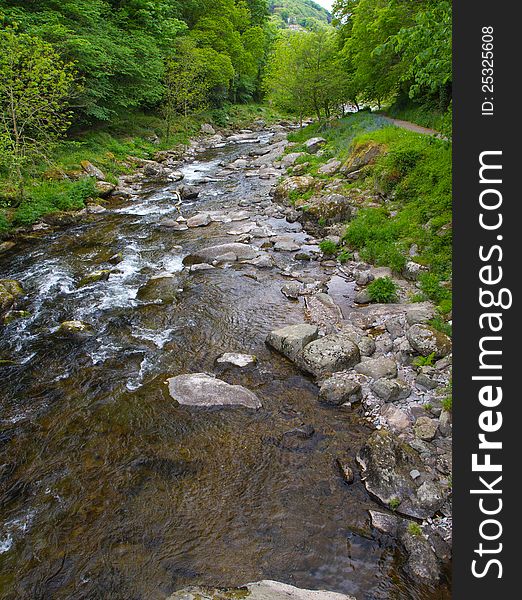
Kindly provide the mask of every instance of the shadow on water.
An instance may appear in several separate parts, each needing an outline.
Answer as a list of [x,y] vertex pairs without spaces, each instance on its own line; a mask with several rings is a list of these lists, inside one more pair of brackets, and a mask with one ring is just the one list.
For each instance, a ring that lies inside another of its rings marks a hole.
[[[319,406],[316,386],[289,363],[264,347],[265,334],[276,327],[303,321],[303,305],[287,301],[279,290],[285,281],[278,271],[235,267],[182,275],[182,257],[200,246],[233,240],[226,232],[231,226],[220,222],[198,230],[174,232],[161,228],[161,218],[176,216],[171,188],[151,189],[133,202],[121,203],[95,220],[26,243],[0,263],[0,276],[21,279],[28,293],[29,318],[12,323],[1,332],[0,357],[13,359],[14,364],[1,367],[0,499],[3,518],[0,533],[0,597],[6,599],[86,599],[161,600],[186,583],[231,586],[268,577],[301,586],[353,593],[358,600],[450,598],[445,587],[430,591],[402,578],[400,549],[370,528],[368,510],[375,506],[359,480],[347,487],[337,470],[334,459],[342,451],[354,456],[370,432],[357,413]],[[264,405],[260,411],[192,409],[180,406],[168,396],[165,379],[183,372],[213,371],[230,383],[239,383],[256,392]],[[200,209],[232,211],[247,203],[253,218],[260,216],[255,203],[267,197],[270,183],[236,172],[220,181],[204,184],[200,200],[182,208],[187,217]],[[182,290],[177,303],[142,302],[135,297],[140,286],[157,273],[179,274]],[[207,175],[220,179],[220,161],[230,162],[249,148],[228,147],[210,152],[185,168],[189,183]],[[258,358],[257,367],[244,371],[216,367],[215,360],[222,352],[254,353]],[[96,335],[79,339],[61,337],[56,330],[61,320],[80,319],[93,326]],[[87,272],[106,267],[110,257],[120,251],[123,257],[108,280],[77,288],[77,282]],[[304,424],[313,426],[314,433],[309,439],[291,432]],[[279,256],[279,266],[291,264],[291,257]],[[270,223],[270,227],[285,228],[284,222]],[[313,264],[299,270],[319,269]]]

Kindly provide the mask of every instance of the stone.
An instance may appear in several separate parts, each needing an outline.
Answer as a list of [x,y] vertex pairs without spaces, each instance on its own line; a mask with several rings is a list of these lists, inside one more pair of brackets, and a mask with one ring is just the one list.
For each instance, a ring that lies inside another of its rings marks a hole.
[[395,537],[397,536],[400,526],[403,520],[398,516],[373,510],[369,510],[371,521],[371,525],[376,529],[382,533]]
[[408,557],[404,568],[407,574],[415,581],[421,581],[434,584],[440,579],[440,570],[437,558],[429,542],[422,533],[411,533],[406,526],[400,537],[401,542],[404,547]]
[[247,584],[239,588],[227,589],[218,589],[195,587],[186,588],[176,592],[166,600],[229,600],[241,598],[248,598],[248,600],[357,600],[352,596],[340,593],[321,590],[310,590],[298,588],[291,585],[269,580],[265,580]]
[[407,322],[410,326],[421,323],[426,323],[435,317],[435,310],[432,304],[428,302],[424,302],[422,303],[415,303],[407,307],[406,312],[406,318]]
[[207,213],[199,213],[187,219],[186,224],[189,228],[193,228],[206,226],[212,223],[212,217]]
[[370,387],[377,396],[386,402],[392,402],[405,399],[411,395],[411,388],[405,381],[398,379],[394,379],[380,378],[371,383]]
[[317,340],[319,333],[318,326],[303,324],[292,325],[270,332],[266,339],[266,343],[279,352],[291,360],[295,361],[302,352],[305,347],[312,341]]
[[82,277],[77,287],[83,287],[100,281],[104,281],[108,280],[111,273],[111,271],[106,269],[95,271]]
[[412,347],[420,354],[424,356],[428,356],[433,353],[436,358],[443,358],[451,352],[452,348],[451,340],[448,336],[425,324],[415,324],[410,327],[407,333],[407,338]]
[[1,242],[0,243],[0,253],[2,253],[10,250],[16,246],[16,243],[12,241],[8,240],[7,241]]
[[324,403],[338,406],[347,403],[355,403],[361,401],[362,397],[361,385],[347,374],[343,373],[334,373],[333,375],[322,382],[320,386],[319,396],[319,400]]
[[372,302],[372,299],[368,290],[364,289],[357,292],[354,297],[354,303],[359,304],[368,304]]
[[243,406],[248,408],[257,409],[261,408],[261,402],[255,394],[242,386],[229,384],[206,373],[193,373],[180,375],[167,379],[170,396],[182,405],[202,407],[229,406]]
[[358,144],[352,152],[348,160],[345,164],[342,169],[343,174],[347,175],[359,170],[363,167],[374,163],[376,159],[383,151],[383,147],[371,141],[360,144]]
[[145,302],[159,302],[163,304],[168,304],[177,303],[179,295],[181,291],[181,282],[179,278],[175,276],[157,276],[150,279],[143,285],[138,290],[136,297],[139,300]]
[[439,420],[439,430],[442,436],[447,437],[451,436],[452,432],[452,415],[450,411],[443,410],[440,415]]
[[4,279],[0,281],[0,312],[6,311],[13,306],[18,298],[24,296],[25,292],[20,282],[12,279]]
[[330,176],[335,174],[339,170],[342,165],[342,163],[336,159],[332,159],[318,169],[318,173],[324,175]]
[[336,458],[336,463],[340,470],[343,477],[346,483],[351,484],[353,483],[355,478],[353,470],[350,465],[350,458],[347,454],[343,454],[343,455]]
[[110,196],[116,189],[115,185],[109,182],[103,181],[96,181],[95,187],[97,194],[102,198],[106,198]]
[[90,161],[86,160],[82,160],[80,164],[84,172],[88,175],[94,177],[99,181],[105,181],[106,177],[104,173],[97,167],[93,165]]
[[430,498],[430,504],[426,505],[417,495],[418,482],[410,477],[410,472],[415,469],[422,473],[425,469],[422,460],[417,452],[393,433],[384,429],[373,432],[357,454],[357,461],[362,470],[361,477],[369,494],[377,499],[385,505],[393,508],[398,514],[419,519],[424,519],[432,516],[436,511],[433,506],[433,493]]
[[281,291],[284,296],[288,298],[293,300],[297,300],[301,294],[302,290],[302,285],[297,282],[290,282],[282,286]]
[[427,417],[421,416],[416,420],[414,427],[414,431],[417,438],[426,441],[430,441],[434,439],[437,432],[438,426],[438,420]]
[[421,474],[417,469],[412,469],[414,470],[410,471],[410,475],[414,480],[419,478]]
[[252,260],[258,256],[258,249],[251,245],[239,243],[229,243],[209,247],[199,250],[194,254],[188,256],[183,259],[183,265],[191,265],[204,262],[210,264],[214,261],[221,262],[233,262],[241,260]]
[[291,192],[296,192],[299,194],[306,192],[315,187],[316,181],[312,176],[308,175],[303,176],[290,177],[283,180],[274,190],[274,198],[279,201],[280,200],[287,200]]
[[305,155],[305,153],[301,152],[294,152],[285,155],[282,157],[280,162],[281,166],[285,169],[294,165],[295,163],[300,157]]
[[314,137],[307,140],[304,145],[308,153],[313,154],[317,153],[320,148],[326,144],[326,139],[319,137]]
[[177,220],[171,219],[164,219],[160,222],[160,226],[168,229],[174,231],[184,231],[188,230],[188,226],[183,222]]
[[420,373],[415,380],[416,384],[424,388],[425,389],[430,390],[435,389],[441,385],[423,373]]
[[308,372],[318,377],[339,371],[350,369],[360,362],[360,354],[358,346],[344,333],[337,334],[333,333],[310,343],[304,348],[299,366]]
[[405,265],[403,269],[402,273],[405,279],[412,281],[417,281],[422,273],[428,272],[428,268],[413,261],[408,261]]
[[358,372],[374,379],[387,378],[393,378],[397,376],[397,365],[394,360],[384,357],[379,357],[377,358],[372,358],[364,360],[364,362],[360,362],[354,369]]
[[275,242],[273,247],[274,251],[278,251],[295,252],[301,249],[301,246],[292,239],[280,239]]
[[245,264],[249,264],[256,267],[261,269],[266,268],[271,268],[274,266],[274,262],[271,256],[265,253],[251,260],[243,261]]
[[393,404],[387,404],[382,408],[381,414],[386,420],[391,430],[397,432],[401,432],[409,429],[411,425],[411,419],[405,411]]
[[57,331],[58,334],[69,335],[81,335],[92,335],[93,333],[92,327],[88,324],[78,320],[73,320],[69,321],[65,321],[61,323]]
[[217,268],[212,265],[205,263],[199,263],[197,264],[190,266],[190,272],[192,273],[200,271],[215,270],[213,269]]
[[[298,198],[295,203],[295,207],[302,211],[301,220],[306,221],[312,221],[315,225],[319,222],[330,225],[347,221],[351,219],[353,214],[353,210],[349,197],[338,193],[333,193],[324,195],[315,195],[310,198],[304,199]],[[317,181],[315,187],[319,185]]]
[[202,134],[209,135],[213,135],[217,134],[213,126],[207,123],[205,123],[201,125],[200,130]]
[[196,199],[199,195],[199,189],[195,186],[187,185],[183,185],[185,186],[180,187],[178,191],[180,196],[182,200],[191,200]]
[[237,353],[225,353],[218,358],[216,362],[220,364],[236,366],[241,368],[253,365],[257,362],[256,356]]
[[373,338],[366,336],[362,336],[357,343],[359,347],[361,355],[368,357],[374,354],[376,350],[376,344]]

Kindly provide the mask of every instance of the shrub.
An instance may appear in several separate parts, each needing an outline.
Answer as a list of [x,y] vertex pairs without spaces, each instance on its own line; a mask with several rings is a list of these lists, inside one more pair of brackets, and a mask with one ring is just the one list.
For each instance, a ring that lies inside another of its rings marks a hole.
[[397,300],[397,287],[391,278],[387,277],[376,279],[370,283],[367,289],[372,301],[380,303],[389,303]]
[[442,406],[444,410],[448,412],[452,412],[452,396],[446,396],[442,401]]
[[338,245],[334,242],[333,241],[328,239],[323,239],[319,244],[319,246],[322,252],[327,255],[333,255],[337,253],[338,249]]
[[452,335],[452,328],[451,324],[445,321],[439,317],[435,317],[429,321],[429,325],[435,329],[451,337]]
[[351,253],[348,250],[344,249],[337,255],[337,259],[340,263],[344,263],[351,259],[352,257]]

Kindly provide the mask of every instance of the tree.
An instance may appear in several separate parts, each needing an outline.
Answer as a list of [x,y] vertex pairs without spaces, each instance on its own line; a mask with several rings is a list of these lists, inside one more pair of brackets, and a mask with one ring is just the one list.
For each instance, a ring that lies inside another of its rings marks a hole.
[[9,170],[19,197],[23,195],[23,177],[25,169],[37,158],[47,158],[53,146],[70,126],[70,113],[68,109],[68,103],[74,80],[72,64],[63,62],[51,45],[36,37],[17,33],[13,28],[6,28],[0,32],[0,113],[1,117],[0,142],[0,160]]

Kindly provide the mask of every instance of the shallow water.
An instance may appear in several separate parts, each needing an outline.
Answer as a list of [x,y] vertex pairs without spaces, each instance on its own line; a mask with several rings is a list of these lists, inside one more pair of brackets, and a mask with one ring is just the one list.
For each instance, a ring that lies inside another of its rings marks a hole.
[[[368,508],[376,508],[359,479],[350,487],[343,482],[334,460],[342,451],[354,456],[370,431],[355,412],[319,405],[315,384],[263,344],[271,329],[303,321],[303,303],[288,301],[281,293],[285,268],[324,276],[316,262],[303,266],[285,252],[274,255],[279,268],[264,270],[244,265],[182,275],[179,304],[149,303],[136,299],[137,290],[153,275],[182,273],[182,258],[200,247],[236,240],[225,232],[244,225],[242,220],[179,232],[162,228],[160,220],[179,216],[171,195],[176,186],[150,186],[136,199],[112,205],[109,211],[77,226],[19,244],[14,252],[0,260],[0,278],[19,278],[28,293],[30,317],[4,327],[0,344],[0,359],[13,359],[16,364],[1,367],[0,498],[3,518],[0,528],[0,598],[162,600],[184,584],[237,585],[260,579],[274,579],[305,587],[352,593],[360,600],[449,598],[445,588],[427,589],[403,579],[400,550],[369,527]],[[181,207],[185,218],[201,210],[219,210],[230,217],[241,210],[277,234],[292,233],[302,242],[308,241],[299,225],[260,216],[259,202],[267,199],[271,183],[237,170],[223,176],[223,166],[257,146],[231,145],[207,152],[183,168],[186,184],[210,178],[198,199]],[[199,371],[213,372],[231,383],[239,383],[256,392],[264,406],[259,411],[190,409],[179,405],[168,396],[165,381],[169,376]],[[256,354],[257,367],[244,371],[216,367],[215,359],[225,351]],[[93,326],[96,335],[79,340],[57,335],[59,323],[76,318]],[[77,288],[80,277],[101,268],[115,269],[108,280]],[[352,288],[336,277],[330,291],[343,308],[348,305]],[[316,429],[310,440],[284,434],[305,423]],[[120,251],[124,258],[115,268],[106,261]]]

